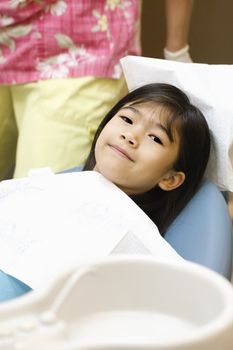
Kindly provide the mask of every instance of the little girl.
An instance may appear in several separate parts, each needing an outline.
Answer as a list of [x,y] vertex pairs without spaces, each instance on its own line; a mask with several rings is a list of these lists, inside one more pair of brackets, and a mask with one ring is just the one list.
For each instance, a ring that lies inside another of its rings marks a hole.
[[151,218],[158,227],[162,235],[196,192],[199,187],[205,171],[209,156],[210,148],[210,135],[207,123],[201,111],[191,104],[187,96],[176,87],[166,84],[150,84],[141,87],[129,93],[114,106],[102,121],[96,133],[91,150],[83,170],[94,170],[99,172],[130,196],[135,203]]
[[[199,110],[191,104],[186,95],[174,86],[163,84],[151,84],[132,91],[116,104],[103,120],[96,133],[89,156],[83,170],[93,170],[99,172],[123,191],[154,221],[163,236],[168,227],[196,192],[202,179],[209,156],[210,146],[210,139],[209,130],[205,119]],[[6,294],[10,298],[10,292],[14,295],[25,293],[29,288],[18,281],[11,280],[0,270],[0,279],[1,289],[0,298]],[[41,270],[41,255],[39,251],[39,257],[34,266],[35,271],[41,271],[41,278],[43,278],[43,267]],[[15,221],[19,220],[19,229],[24,232],[22,227],[24,220],[17,215]],[[14,288],[12,293],[8,283]],[[65,256],[68,252],[64,246]],[[33,199],[31,191],[29,198]],[[19,197],[18,198],[17,203],[21,203]],[[37,216],[39,213],[31,211]],[[51,197],[46,196],[46,201]],[[29,226],[25,226],[29,232]],[[39,196],[43,196],[41,191]],[[24,213],[28,214],[24,208]],[[10,231],[12,227],[10,222]]]

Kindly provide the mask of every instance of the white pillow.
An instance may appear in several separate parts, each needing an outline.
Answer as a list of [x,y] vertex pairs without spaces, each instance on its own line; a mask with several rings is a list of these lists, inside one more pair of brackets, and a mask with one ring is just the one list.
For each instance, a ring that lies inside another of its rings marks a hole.
[[188,96],[193,104],[199,108],[205,116],[212,134],[212,149],[206,173],[207,177],[218,185],[221,190],[226,190],[233,191],[233,65],[214,65],[191,63],[183,63],[159,59],[131,56],[122,58],[121,63],[129,90],[132,90],[143,85],[151,83],[168,83],[176,86],[185,92]]

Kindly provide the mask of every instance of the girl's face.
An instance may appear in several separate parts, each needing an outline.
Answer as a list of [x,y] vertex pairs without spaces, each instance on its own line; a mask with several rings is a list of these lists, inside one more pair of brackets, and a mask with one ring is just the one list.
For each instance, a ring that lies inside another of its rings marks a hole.
[[163,120],[162,112],[160,107],[155,108],[155,103],[150,102],[132,105],[129,104],[120,109],[116,115],[109,121],[103,129],[96,143],[95,152],[96,164],[94,170],[99,172],[129,195],[137,194],[146,192],[158,185],[165,190],[170,190],[179,186],[184,180],[184,173],[173,171],[173,165],[177,157],[179,150],[179,136],[175,133],[173,143],[170,139]]

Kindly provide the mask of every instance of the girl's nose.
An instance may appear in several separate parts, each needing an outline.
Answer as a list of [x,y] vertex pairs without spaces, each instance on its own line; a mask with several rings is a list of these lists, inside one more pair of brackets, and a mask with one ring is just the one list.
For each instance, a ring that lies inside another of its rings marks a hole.
[[122,133],[121,136],[122,140],[123,139],[132,146],[136,147],[138,143],[138,141],[136,137],[130,133]]

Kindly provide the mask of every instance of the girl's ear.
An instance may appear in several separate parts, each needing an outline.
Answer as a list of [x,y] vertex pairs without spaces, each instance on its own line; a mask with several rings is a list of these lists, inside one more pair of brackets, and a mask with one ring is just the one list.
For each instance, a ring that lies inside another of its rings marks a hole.
[[185,180],[185,174],[182,172],[177,172],[173,170],[171,171],[170,171],[159,181],[158,185],[162,190],[166,191],[170,191],[182,185]]

